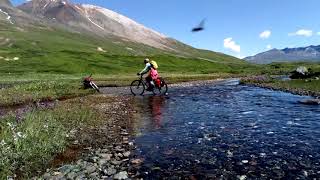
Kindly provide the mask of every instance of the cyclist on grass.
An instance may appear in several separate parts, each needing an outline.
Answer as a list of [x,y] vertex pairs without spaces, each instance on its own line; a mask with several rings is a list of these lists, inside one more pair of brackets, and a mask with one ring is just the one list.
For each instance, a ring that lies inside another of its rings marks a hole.
[[150,91],[153,89],[154,85],[153,79],[154,80],[156,80],[159,76],[157,71],[153,66],[151,62],[150,64],[150,60],[147,58],[145,59],[144,60],[145,68],[140,72],[136,74],[139,75],[143,75],[147,73],[148,73],[148,76],[145,78],[147,83],[148,88],[145,90]]

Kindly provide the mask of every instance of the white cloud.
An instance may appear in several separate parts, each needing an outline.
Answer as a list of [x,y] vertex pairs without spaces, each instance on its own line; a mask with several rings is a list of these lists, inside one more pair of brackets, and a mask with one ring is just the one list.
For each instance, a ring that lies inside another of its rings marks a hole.
[[293,33],[289,33],[289,36],[300,36],[311,37],[313,35],[313,31],[311,30],[303,29],[301,29]]
[[259,36],[261,39],[268,39],[271,35],[271,31],[270,30],[266,30],[262,32],[261,32]]
[[230,38],[228,38],[224,39],[224,47],[238,53],[240,53],[241,50],[240,45],[236,44],[236,42],[232,40],[231,36]]
[[317,32],[317,35],[320,35],[320,32]]
[[268,49],[268,50],[272,48],[272,46],[270,44],[265,47]]

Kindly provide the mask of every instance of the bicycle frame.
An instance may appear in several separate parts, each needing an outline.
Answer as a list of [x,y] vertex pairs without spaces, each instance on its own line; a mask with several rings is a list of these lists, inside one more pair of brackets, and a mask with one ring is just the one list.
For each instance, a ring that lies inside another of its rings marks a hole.
[[140,75],[140,77],[139,82],[140,80],[141,84],[142,82],[145,87],[149,87],[147,82],[146,81],[143,77],[143,75]]

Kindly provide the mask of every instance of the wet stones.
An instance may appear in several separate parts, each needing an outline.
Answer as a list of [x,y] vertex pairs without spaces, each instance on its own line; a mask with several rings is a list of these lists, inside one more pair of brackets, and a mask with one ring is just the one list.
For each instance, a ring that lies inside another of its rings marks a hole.
[[299,103],[307,105],[320,105],[320,99],[309,99],[305,100],[299,101]]
[[113,176],[115,177],[113,177],[114,179],[123,180],[128,178],[128,173],[126,171],[122,171],[120,172]]
[[[85,149],[89,151],[85,153],[82,158],[73,164],[64,165],[57,169],[47,173],[42,176],[43,179],[118,179],[120,180],[129,178],[129,166],[131,162],[129,158],[130,158],[131,153],[130,151],[132,147],[127,143],[119,142],[114,142],[114,145],[106,145],[101,149],[95,149],[91,147]],[[126,130],[122,129],[122,137],[119,139],[125,139],[126,141],[130,140],[128,139],[129,133],[126,132]]]
[[130,162],[133,164],[137,165],[142,163],[143,161],[143,159],[134,159]]
[[112,155],[112,154],[111,154],[102,153],[98,154],[98,156],[107,161],[109,161],[111,159]]
[[104,174],[110,176],[111,176],[117,173],[117,171],[118,170],[114,169],[114,167],[108,167],[108,168],[104,170]]

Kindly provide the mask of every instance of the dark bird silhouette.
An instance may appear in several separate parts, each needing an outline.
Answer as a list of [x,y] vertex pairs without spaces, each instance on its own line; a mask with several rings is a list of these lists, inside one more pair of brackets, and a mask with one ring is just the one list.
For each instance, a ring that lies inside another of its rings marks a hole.
[[205,19],[203,19],[198,26],[193,28],[192,31],[193,32],[198,32],[204,30]]

